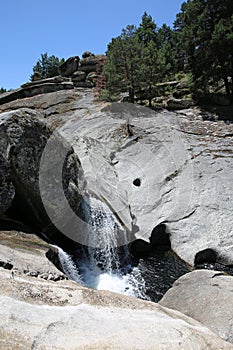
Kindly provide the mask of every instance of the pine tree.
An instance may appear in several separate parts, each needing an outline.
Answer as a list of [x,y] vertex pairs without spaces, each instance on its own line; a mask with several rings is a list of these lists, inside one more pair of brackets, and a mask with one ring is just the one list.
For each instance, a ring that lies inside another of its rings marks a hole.
[[208,92],[210,82],[216,85],[221,78],[224,81],[227,94],[233,96],[232,86],[233,72],[233,42],[232,38],[233,18],[233,4],[232,0],[189,0],[181,6],[181,11],[177,16],[175,24],[175,28],[179,37],[180,46],[182,48],[184,63],[188,66],[192,73],[196,88],[201,87],[204,91]]
[[61,60],[57,57],[53,55],[49,57],[47,53],[43,53],[45,54],[41,54],[41,58],[38,60],[33,68],[33,73],[31,76],[31,80],[33,80],[33,76],[35,73],[41,77],[41,79],[53,77],[59,74],[58,71],[58,66],[64,62],[65,60],[62,58]]
[[106,76],[107,80],[107,86],[111,93],[115,92],[128,91],[129,95],[129,101],[134,103],[134,96],[136,90],[140,89],[141,85],[141,63],[143,52],[143,47],[139,40],[136,34],[136,26],[127,26],[124,30],[123,28],[121,35],[116,38],[112,39],[111,43],[108,45],[108,49],[106,53],[107,59],[107,63],[104,68],[104,72]]

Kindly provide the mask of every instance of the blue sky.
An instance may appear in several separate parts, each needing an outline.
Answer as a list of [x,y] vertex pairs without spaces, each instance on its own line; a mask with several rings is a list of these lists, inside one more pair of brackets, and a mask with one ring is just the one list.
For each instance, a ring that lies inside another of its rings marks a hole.
[[171,26],[180,8],[183,1],[179,0],[119,0],[115,1],[99,0],[2,0],[0,4],[1,53],[0,58],[0,86],[8,89],[17,87],[29,80],[34,65],[39,58],[41,54],[46,52],[50,55],[67,58],[76,55],[80,55],[87,50],[97,53],[105,53],[109,42],[114,37],[118,36],[123,28],[129,24],[139,25],[144,11],[151,15],[159,27],[164,23]]

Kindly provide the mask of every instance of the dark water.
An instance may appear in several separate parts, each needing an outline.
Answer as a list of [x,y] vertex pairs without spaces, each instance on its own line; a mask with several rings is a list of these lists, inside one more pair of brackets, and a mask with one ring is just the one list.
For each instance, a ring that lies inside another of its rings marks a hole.
[[190,268],[182,261],[175,255],[170,256],[165,253],[160,255],[143,258],[139,260],[138,267],[145,282],[145,293],[150,300],[154,302],[158,302],[162,298],[169,288],[171,288],[173,284],[178,278],[187,273],[190,272]]

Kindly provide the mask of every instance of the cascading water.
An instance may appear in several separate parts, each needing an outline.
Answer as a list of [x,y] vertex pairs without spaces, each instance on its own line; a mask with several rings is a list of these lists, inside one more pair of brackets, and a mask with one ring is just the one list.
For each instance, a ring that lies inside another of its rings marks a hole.
[[115,216],[106,204],[94,197],[88,197],[83,208],[86,221],[88,225],[88,247],[81,260],[77,261],[83,284],[87,286],[100,290],[109,290],[146,299],[147,298],[144,292],[145,288],[145,284],[139,270],[135,267],[133,268],[130,262],[130,255],[128,249],[126,231],[118,221]]
[[71,257],[59,247],[58,246],[54,246],[55,250],[56,248],[58,252],[59,261],[61,265],[63,271],[69,279],[73,280],[79,283],[82,283],[82,281],[78,270],[73,261]]

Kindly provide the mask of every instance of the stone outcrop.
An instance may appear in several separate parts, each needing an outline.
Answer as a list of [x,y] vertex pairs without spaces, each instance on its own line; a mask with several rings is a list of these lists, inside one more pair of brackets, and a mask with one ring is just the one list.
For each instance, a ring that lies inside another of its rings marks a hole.
[[198,270],[185,275],[178,279],[174,284],[172,288],[168,291],[160,302],[161,305],[177,310],[197,320],[208,327],[222,338],[232,343],[233,343],[233,326],[232,319],[233,297],[233,277],[217,271]]
[[[50,234],[51,221],[48,215],[53,214],[52,222],[62,228],[68,228],[67,237],[77,242],[84,238],[83,226],[77,227],[72,220],[80,215],[80,206],[85,195],[93,195],[105,202],[126,229],[129,242],[137,239],[139,253],[150,245],[171,248],[185,261],[191,265],[211,259],[214,263],[233,264],[232,241],[232,168],[233,126],[213,118],[204,121],[203,112],[196,108],[173,112],[164,111],[154,112],[146,108],[125,103],[106,104],[94,102],[94,93],[85,89],[70,89],[14,100],[0,100],[0,150],[1,212],[12,211],[25,221]],[[232,349],[233,345],[225,342],[207,328],[189,317],[155,304],[108,292],[93,291],[70,281],[63,280],[62,274],[46,260],[47,244],[34,240],[31,235],[3,232],[0,236],[1,240],[0,267],[0,322],[1,332],[0,349],[15,349],[122,349]],[[231,309],[231,277],[220,276],[218,272],[207,272],[197,271],[183,277],[171,292],[178,308],[204,323],[223,338],[232,341],[232,328],[222,329],[231,318],[226,308]],[[72,218],[63,201],[64,194],[72,210]],[[214,297],[220,310],[214,313]],[[222,294],[227,299],[226,306],[222,303]],[[34,85],[29,85],[21,89],[34,89]],[[181,289],[177,297],[176,289],[180,284]],[[36,86],[42,88],[44,82],[40,82]],[[222,324],[215,319],[217,314]],[[209,294],[211,302],[204,296]],[[63,82],[49,82],[55,85]],[[203,308],[208,317],[203,316]],[[163,301],[169,299],[168,293]]]
[[69,77],[73,75],[73,73],[77,71],[79,67],[79,62],[80,60],[78,56],[74,56],[67,59],[67,60],[58,67],[59,74],[64,77]]
[[73,84],[69,81],[65,81],[59,77],[55,77],[57,78],[52,78],[44,79],[24,84],[21,88],[13,90],[9,92],[4,93],[0,95],[0,105],[1,105],[20,99],[28,98],[37,95],[42,94],[59,91],[61,90],[72,89],[74,88]]

